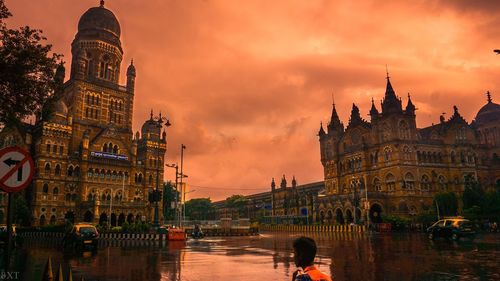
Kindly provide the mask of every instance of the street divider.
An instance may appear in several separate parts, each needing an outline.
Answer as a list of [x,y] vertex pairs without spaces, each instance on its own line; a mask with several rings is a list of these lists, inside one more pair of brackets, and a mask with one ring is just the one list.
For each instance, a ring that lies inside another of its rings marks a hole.
[[348,233],[362,233],[366,232],[366,225],[308,225],[310,226],[304,225],[261,225],[259,230],[268,231],[273,231],[296,232],[305,232],[328,233],[333,232]]

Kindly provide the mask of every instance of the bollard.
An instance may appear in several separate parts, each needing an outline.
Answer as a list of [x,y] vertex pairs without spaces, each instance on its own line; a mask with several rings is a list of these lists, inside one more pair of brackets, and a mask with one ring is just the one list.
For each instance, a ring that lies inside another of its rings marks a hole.
[[69,269],[67,281],[73,281],[73,279],[71,267]]
[[56,281],[64,281],[62,267],[62,265],[60,264],[56,279]]
[[47,262],[43,275],[42,281],[51,281],[53,280],[53,276],[51,262],[50,256],[47,261]]

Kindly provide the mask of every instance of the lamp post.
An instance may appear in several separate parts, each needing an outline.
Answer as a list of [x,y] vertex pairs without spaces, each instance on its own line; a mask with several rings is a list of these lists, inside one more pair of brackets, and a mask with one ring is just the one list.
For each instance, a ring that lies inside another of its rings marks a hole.
[[182,220],[183,216],[182,214],[185,210],[184,206],[185,194],[184,195],[185,190],[183,186],[183,178],[186,177],[183,173],[183,161],[184,149],[186,149],[186,146],[183,144],[181,144],[181,156],[180,175],[180,184],[182,200],[182,205],[183,209],[180,210],[179,219],[180,223],[179,224],[180,227],[182,227]]
[[[162,192],[159,189],[159,184],[160,178],[159,180],[160,166],[160,158],[161,130],[164,124],[166,128],[172,125],[167,118],[162,116],[160,111],[160,115],[156,117],[155,116],[153,120],[157,123],[158,131],[158,137],[156,151],[157,151],[156,168],[156,187],[150,195],[149,201],[154,204],[154,218],[153,227],[158,228],[159,226],[159,211],[158,202],[161,201],[161,196]],[[165,139],[165,153],[166,151],[166,137]]]

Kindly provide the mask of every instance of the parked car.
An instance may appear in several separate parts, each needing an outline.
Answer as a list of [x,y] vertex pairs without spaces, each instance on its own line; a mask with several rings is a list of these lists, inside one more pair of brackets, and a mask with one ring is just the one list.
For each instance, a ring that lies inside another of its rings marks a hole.
[[463,237],[467,237],[473,239],[475,235],[474,227],[472,222],[466,219],[460,218],[446,218],[438,221],[431,226],[427,229],[428,237],[432,240],[439,237],[452,239],[453,240],[457,240]]
[[73,226],[70,231],[66,233],[63,239],[63,247],[68,248],[70,247],[74,249],[84,249],[87,247],[92,247],[93,249],[97,249],[98,241],[99,234],[95,226],[90,224],[78,223]]

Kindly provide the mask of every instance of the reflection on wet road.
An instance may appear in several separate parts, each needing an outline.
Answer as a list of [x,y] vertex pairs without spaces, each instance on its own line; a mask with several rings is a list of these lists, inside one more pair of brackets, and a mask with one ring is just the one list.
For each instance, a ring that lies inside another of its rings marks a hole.
[[[26,259],[24,280],[38,280],[47,257],[51,256],[56,267],[61,261],[64,265],[70,265],[77,278],[82,274],[89,280],[244,280],[290,280],[294,268],[291,242],[300,234],[274,233],[265,233],[256,237],[210,238],[171,243],[161,246],[144,241],[124,241],[102,242],[97,253],[64,254],[57,247],[56,242],[48,242],[26,241],[23,254]],[[477,237],[473,242],[467,241],[452,242],[447,240],[437,241],[429,241],[424,234],[374,234],[370,235],[333,233],[311,236],[317,241],[319,248],[316,261],[322,271],[332,275],[336,281],[369,280],[500,280],[500,235],[489,234]]]

